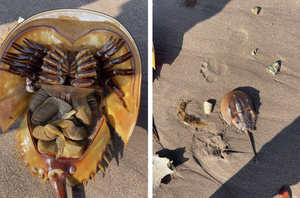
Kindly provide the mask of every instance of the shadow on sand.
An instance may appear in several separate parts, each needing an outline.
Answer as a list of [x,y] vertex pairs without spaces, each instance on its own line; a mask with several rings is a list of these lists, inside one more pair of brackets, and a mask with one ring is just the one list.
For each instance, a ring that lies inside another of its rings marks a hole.
[[300,125],[300,116],[283,130],[269,142],[264,145],[258,153],[258,164],[254,164],[252,160],[246,165],[242,169],[219,188],[211,197],[216,198],[225,197],[229,195],[232,197],[272,197],[277,195],[282,186],[286,186],[288,188],[293,185],[299,183],[300,173],[299,169],[300,159],[300,149],[299,145],[300,139],[299,133]]
[[182,48],[184,34],[190,29],[198,23],[203,21],[215,15],[223,9],[224,7],[230,0],[218,0],[214,1],[208,0],[198,0],[194,7],[185,7],[185,0],[175,0],[171,1],[161,0],[153,0],[153,39],[155,51],[156,63],[156,69],[154,73],[154,79],[158,79],[162,68],[162,65],[166,63],[171,65],[176,58],[179,54]]

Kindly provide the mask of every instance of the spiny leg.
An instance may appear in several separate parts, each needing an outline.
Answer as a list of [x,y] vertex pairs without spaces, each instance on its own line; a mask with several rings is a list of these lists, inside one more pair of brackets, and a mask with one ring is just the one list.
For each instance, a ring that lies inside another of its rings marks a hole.
[[19,76],[22,77],[27,77],[31,79],[35,79],[35,75],[31,72],[11,66],[11,67],[8,68],[10,69],[6,69],[0,68],[0,70],[6,71]]
[[124,41],[121,39],[119,39],[115,45],[107,52],[106,51],[105,58],[103,61],[106,61],[108,59],[120,50],[124,44]]
[[118,86],[113,83],[112,79],[108,78],[110,79],[101,79],[100,78],[99,83],[104,84],[111,88],[118,97],[122,104],[123,104],[124,108],[126,108],[126,105],[124,100],[123,99],[124,95],[121,91]]
[[30,70],[34,72],[38,72],[43,70],[39,67],[39,66],[31,64],[28,64],[12,60],[13,59],[3,58],[2,62],[3,62],[8,65],[11,66],[16,67],[22,69],[26,69]]
[[108,69],[114,66],[114,65],[122,63],[126,61],[132,57],[131,52],[129,52],[119,57],[109,61],[109,62],[103,64],[102,69]]
[[35,81],[39,79],[37,78],[42,70],[41,66],[42,64],[42,59],[45,55],[45,54],[48,50],[47,48],[30,40],[25,38],[24,42],[28,47],[20,45],[16,43],[12,43],[12,47],[18,51],[22,53],[21,54],[8,52],[2,60],[2,62],[10,66],[8,69],[0,69],[22,77],[27,77],[33,81]]
[[108,46],[111,48],[104,53],[98,58],[99,57],[95,56],[98,60],[100,63],[101,64],[102,64],[107,61],[107,60],[121,49],[124,44],[124,41],[121,39],[119,39],[116,43],[111,46],[113,47]]
[[45,55],[47,53],[48,49],[42,45],[39,44],[33,41],[26,38],[25,39],[23,42],[29,47],[38,51],[42,54]]
[[41,68],[36,67],[33,65],[23,63],[12,60],[11,59],[3,58],[2,62],[10,66],[8,69],[0,68],[0,70],[6,71],[16,75],[18,75],[22,77],[27,77],[31,79],[32,81],[36,81],[37,80],[41,70]]
[[13,60],[24,61],[28,61],[34,64],[36,64],[40,65],[42,62],[41,58],[40,60],[35,58],[35,57],[28,55],[13,53],[7,53],[5,57],[8,59]]
[[15,50],[16,48],[16,50],[25,54],[28,54],[34,56],[38,58],[42,58],[45,56],[38,51],[34,49],[23,46],[16,43],[13,43],[12,45]]
[[108,51],[113,47],[116,41],[116,39],[113,40],[113,36],[111,36],[109,40],[103,45],[105,46],[103,46],[99,49],[95,55],[95,58],[99,59]]
[[108,71],[110,72],[103,73],[103,76],[107,77],[111,77],[119,75],[126,76],[132,75],[134,74],[134,70],[132,69],[115,69],[117,70]]

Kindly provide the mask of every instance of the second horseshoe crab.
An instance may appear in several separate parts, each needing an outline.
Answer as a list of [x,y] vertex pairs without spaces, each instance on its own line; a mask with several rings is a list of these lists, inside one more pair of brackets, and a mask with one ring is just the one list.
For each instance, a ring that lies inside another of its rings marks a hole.
[[253,148],[254,157],[257,162],[255,147],[252,144],[250,134],[254,129],[256,122],[257,116],[255,112],[254,107],[252,100],[245,92],[237,90],[235,90],[228,93],[222,98],[220,107],[221,109],[222,119],[229,125],[233,125],[237,131],[247,134],[249,137],[250,142]]

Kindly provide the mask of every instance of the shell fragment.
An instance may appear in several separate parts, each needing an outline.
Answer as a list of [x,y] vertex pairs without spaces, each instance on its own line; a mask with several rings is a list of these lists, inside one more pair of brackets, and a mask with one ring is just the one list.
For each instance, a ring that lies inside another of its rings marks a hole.
[[256,6],[250,10],[256,15],[258,15],[260,13],[261,9],[261,8],[262,7]]
[[207,115],[211,113],[213,105],[213,104],[207,101],[205,101],[204,104],[204,111],[206,115],[207,113]]
[[157,156],[153,156],[153,192],[155,192],[158,188],[161,182],[161,179],[165,177],[166,175],[171,174],[174,172],[175,168],[172,164],[172,162],[167,158],[162,158]]
[[280,68],[280,65],[278,61],[275,62],[271,65],[269,67],[268,66],[266,70],[274,76],[275,76],[275,74],[279,72]]
[[253,50],[252,53],[253,56],[256,55],[256,54],[258,50],[258,48],[257,48]]

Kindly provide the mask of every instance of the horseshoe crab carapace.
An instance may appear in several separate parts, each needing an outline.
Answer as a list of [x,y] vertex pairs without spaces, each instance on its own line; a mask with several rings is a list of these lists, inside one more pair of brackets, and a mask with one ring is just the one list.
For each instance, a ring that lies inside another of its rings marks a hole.
[[17,148],[20,152],[18,159],[23,158],[24,168],[29,167],[31,175],[39,177],[44,183],[48,177],[56,191],[58,197],[66,197],[66,177],[73,187],[82,181],[85,186],[89,178],[94,178],[98,166],[104,173],[103,160],[109,162],[107,155],[111,155],[112,143],[106,119],[119,135],[126,146],[136,123],[140,104],[141,74],[141,62],[137,46],[126,28],[113,18],[101,13],[86,10],[74,9],[64,9],[44,12],[33,16],[24,21],[13,30],[4,41],[0,50],[0,128],[5,132],[14,121],[25,115],[16,134],[17,142]]

